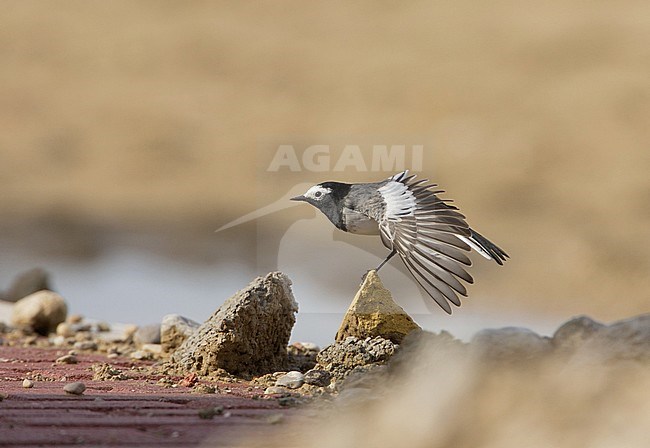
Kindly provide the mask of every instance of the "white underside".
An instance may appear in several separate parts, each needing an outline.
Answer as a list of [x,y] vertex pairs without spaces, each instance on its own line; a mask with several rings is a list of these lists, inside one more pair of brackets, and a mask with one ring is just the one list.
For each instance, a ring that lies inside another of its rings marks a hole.
[[377,223],[374,219],[370,218],[363,214],[347,208],[343,208],[343,218],[346,228],[349,233],[365,235],[379,235],[379,228]]

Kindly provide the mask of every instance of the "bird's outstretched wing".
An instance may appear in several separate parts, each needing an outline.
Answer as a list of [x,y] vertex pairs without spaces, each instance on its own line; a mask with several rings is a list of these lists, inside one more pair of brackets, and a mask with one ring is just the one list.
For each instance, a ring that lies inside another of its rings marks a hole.
[[427,179],[415,180],[415,176],[405,171],[389,178],[378,188],[384,203],[379,215],[374,217],[379,223],[382,241],[390,249],[395,249],[415,279],[443,310],[450,314],[451,310],[450,302],[457,306],[461,304],[458,295],[467,296],[467,289],[459,280],[463,280],[468,283],[473,283],[473,279],[463,267],[471,265],[471,261],[465,253],[471,249],[474,233],[457,207],[449,204],[449,200],[440,199],[437,195],[444,191],[434,189],[437,185],[428,183]]

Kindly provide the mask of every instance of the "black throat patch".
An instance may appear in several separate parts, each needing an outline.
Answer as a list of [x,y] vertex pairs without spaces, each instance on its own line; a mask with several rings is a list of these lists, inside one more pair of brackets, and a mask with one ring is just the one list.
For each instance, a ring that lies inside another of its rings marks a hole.
[[347,195],[350,190],[352,185],[344,183],[328,181],[320,184],[321,186],[329,189],[332,191],[331,195],[334,200],[337,204]]

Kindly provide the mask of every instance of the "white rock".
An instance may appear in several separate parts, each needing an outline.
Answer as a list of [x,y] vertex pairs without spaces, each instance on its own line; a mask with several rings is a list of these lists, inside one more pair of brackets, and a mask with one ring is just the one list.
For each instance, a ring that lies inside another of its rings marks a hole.
[[264,392],[265,395],[284,394],[288,392],[287,388],[278,386],[271,386],[267,388],[266,388]]
[[278,378],[275,385],[277,386],[286,387],[290,389],[296,389],[301,387],[304,383],[305,375],[298,371],[291,371]]

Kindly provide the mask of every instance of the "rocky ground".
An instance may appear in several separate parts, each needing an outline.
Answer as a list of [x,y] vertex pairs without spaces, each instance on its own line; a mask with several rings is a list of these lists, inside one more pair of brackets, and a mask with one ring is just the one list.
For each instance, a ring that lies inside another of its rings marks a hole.
[[[567,407],[561,406],[568,419],[594,411],[587,405],[611,396],[598,413],[612,418],[587,422],[584,432],[622,419],[639,428],[650,427],[636,420],[650,414],[636,412],[650,404],[643,399],[650,384],[650,315],[643,315],[606,325],[583,316],[563,324],[552,337],[544,337],[524,328],[485,329],[465,344],[448,333],[426,333],[396,304],[373,270],[365,278],[331,345],[322,349],[309,342],[288,344],[298,309],[288,276],[277,271],[256,279],[227,300],[202,324],[178,315],[166,315],[160,325],[120,327],[69,314],[64,297],[42,288],[42,277],[38,272],[19,278],[21,293],[13,305],[10,325],[0,324],[0,410],[3,446],[57,445],[192,446],[207,440],[210,446],[251,446],[264,440],[260,446],[343,446],[341,438],[319,444],[328,438],[306,439],[308,425],[291,422],[314,416],[329,433],[341,434],[356,420],[355,434],[370,430],[375,423],[358,418],[368,411],[381,417],[399,410],[399,421],[425,425],[414,431],[400,425],[391,431],[419,440],[439,438],[426,423],[448,401],[461,403],[475,395],[470,407],[484,408],[487,416],[512,414],[512,403],[502,404],[509,397],[526,408],[529,393],[552,398],[553,407],[570,397]],[[457,418],[449,428],[470,417],[468,424],[489,425],[490,431],[502,424],[480,414],[455,411]],[[529,409],[531,421],[554,422],[552,406]],[[508,445],[500,438],[473,437],[467,446]],[[371,437],[358,440],[353,446],[390,446],[388,436],[370,444]],[[549,435],[568,430],[550,426]],[[642,399],[641,404],[626,401],[628,396]],[[543,389],[528,392],[530,384]],[[539,440],[552,443],[545,434]],[[626,446],[638,446],[634,438]],[[421,446],[450,446],[444,443]]]

